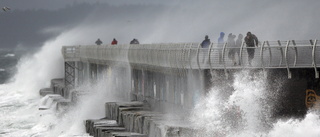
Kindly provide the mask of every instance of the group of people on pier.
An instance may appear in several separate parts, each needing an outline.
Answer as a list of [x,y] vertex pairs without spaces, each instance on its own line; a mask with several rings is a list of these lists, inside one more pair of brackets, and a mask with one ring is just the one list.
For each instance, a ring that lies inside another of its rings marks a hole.
[[[135,37],[134,39],[130,41],[130,44],[139,44],[139,42]],[[98,38],[95,43],[97,44],[95,45],[101,45],[103,42],[99,39],[101,38]],[[117,45],[118,43],[118,41],[114,38],[111,43],[111,45]]]
[[[237,36],[231,33],[229,34],[228,35],[227,41],[224,41],[225,32],[221,32],[219,37],[218,40],[218,47],[217,47],[219,55],[219,64],[222,64],[222,50],[225,43],[228,48],[229,48],[228,54],[228,58],[232,60],[234,66],[235,65],[241,65],[241,64],[240,60],[237,64],[236,56],[236,54],[239,60],[240,58],[240,49],[241,45],[243,42],[243,35],[241,34],[239,34],[237,40],[235,40],[236,37]],[[245,42],[247,46],[248,60],[250,67],[251,65],[252,59],[254,58],[255,48],[254,49],[255,46],[258,47],[258,38],[253,34],[251,32],[247,32],[246,36],[244,39]],[[209,38],[207,34],[205,37],[205,38],[200,45],[201,45],[202,48],[209,48],[209,46],[211,43],[210,39]],[[131,42],[130,40],[130,44],[139,44],[139,42],[138,40],[134,38]],[[104,42],[102,42],[99,37],[95,43],[98,45],[100,45]],[[111,43],[111,45],[117,45],[118,41],[114,38]]]
[[[231,34],[233,33],[228,34],[228,37],[226,43],[224,40],[225,33],[221,31],[220,36],[218,39],[218,47],[217,47],[219,55],[219,64],[223,63],[222,62],[222,50],[225,43],[228,48],[229,46],[228,57],[230,59],[231,59],[234,65],[241,65],[241,64],[240,60],[237,64],[236,57],[236,53],[238,57],[239,60],[240,58],[240,48],[243,42],[243,35],[241,34],[239,34],[237,40],[235,40],[236,36],[237,35]],[[247,32],[247,34],[244,40],[247,46],[248,60],[250,67],[251,65],[252,59],[254,58],[255,48],[254,49],[255,46],[258,47],[258,39],[255,35],[250,32]],[[209,48],[209,46],[211,43],[209,37],[208,39],[208,35],[206,35],[205,38],[201,44],[201,47],[204,48]]]

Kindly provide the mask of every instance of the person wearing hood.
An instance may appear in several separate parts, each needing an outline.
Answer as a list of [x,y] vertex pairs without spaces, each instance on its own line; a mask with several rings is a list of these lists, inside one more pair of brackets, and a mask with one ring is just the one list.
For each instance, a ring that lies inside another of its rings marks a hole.
[[207,57],[208,51],[209,50],[204,50],[207,49],[208,49],[211,43],[210,38],[209,40],[208,35],[206,35],[205,38],[200,45],[201,45],[201,48],[205,48],[205,49],[201,49],[202,52],[201,52],[203,56],[203,59],[202,59],[204,63]]
[[116,41],[115,37],[111,43],[111,45],[117,45],[117,39]]
[[224,37],[225,33],[224,32],[220,32],[220,37],[218,39],[218,45],[217,49],[218,47],[219,59],[219,64],[222,64],[222,51],[224,43]]
[[235,58],[236,46],[235,38],[236,36],[231,33],[228,35],[227,44],[227,46],[229,50],[228,54],[228,58],[232,60],[234,66],[237,65]]
[[201,44],[201,47],[204,48],[208,48],[211,43],[209,37],[208,39],[208,35],[206,35],[205,38]]
[[134,38],[130,43],[131,44],[139,44],[139,41],[138,40]]
[[95,42],[97,45],[101,45],[102,43],[102,41],[98,38],[96,42]]
[[247,35],[244,40],[245,40],[246,46],[247,44],[248,61],[250,66],[251,66],[252,59],[254,58],[255,48],[254,48],[255,46],[258,47],[258,39],[255,35],[250,32],[247,32]]

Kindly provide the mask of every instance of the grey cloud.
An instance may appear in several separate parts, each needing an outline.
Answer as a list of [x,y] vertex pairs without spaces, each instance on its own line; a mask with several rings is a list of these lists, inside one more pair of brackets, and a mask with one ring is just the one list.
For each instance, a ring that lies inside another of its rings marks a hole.
[[[87,30],[77,32],[88,34],[85,38],[80,38],[87,41],[78,40],[84,44],[92,44],[98,36],[106,43],[109,43],[114,37],[119,39],[119,43],[127,43],[133,38],[137,38],[143,43],[182,42],[197,42],[202,41],[204,35],[208,35],[214,43],[221,31],[236,34],[240,33],[244,34],[248,31],[253,32],[262,40],[312,39],[319,38],[318,32],[320,20],[317,16],[319,10],[320,2],[311,0],[307,1],[294,0],[288,1],[284,0],[280,1],[273,0],[265,1],[250,0],[232,1],[226,1],[204,0],[200,1],[188,0],[168,0],[162,1],[158,0],[154,1],[140,0],[104,0],[90,1],[91,4],[81,4],[82,0],[67,1],[69,0],[52,0],[56,2],[45,3],[46,0],[40,0],[44,3],[39,2],[34,5],[40,7],[58,5],[54,8],[61,7],[63,10],[50,13],[41,11],[29,11],[29,17],[42,16],[47,19],[52,21],[36,21],[26,22],[25,27],[23,32],[49,32],[57,35],[61,32],[67,31],[72,28],[95,28],[96,31]],[[44,41],[53,36],[42,37],[33,35],[37,41]],[[79,6],[79,9],[74,9],[62,8],[68,4],[71,5]],[[28,31],[27,26],[40,26]],[[13,37],[5,37],[2,41],[10,41]],[[20,41],[26,40],[22,34],[20,39],[14,39]],[[13,11],[5,17],[10,16],[17,11]],[[11,4],[22,5],[13,1]],[[82,44],[80,43],[65,43],[68,44]],[[19,26],[19,21],[14,24]],[[1,19],[5,16],[1,13]],[[2,3],[10,0],[3,0]],[[39,0],[30,0],[33,1],[41,1]],[[21,31],[22,30],[18,30],[14,33]],[[13,25],[11,22],[7,24]]]

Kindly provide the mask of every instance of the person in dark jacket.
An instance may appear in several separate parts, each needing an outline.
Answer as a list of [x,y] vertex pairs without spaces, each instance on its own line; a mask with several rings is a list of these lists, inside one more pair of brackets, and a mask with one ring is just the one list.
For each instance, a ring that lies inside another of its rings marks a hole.
[[258,39],[255,35],[250,32],[247,32],[247,35],[244,40],[245,40],[246,46],[247,44],[248,61],[250,66],[251,66],[251,62],[254,57],[255,49],[254,47],[257,46],[258,48]]
[[219,64],[223,63],[222,62],[222,51],[224,43],[224,39],[225,33],[224,32],[220,32],[220,37],[218,39],[218,45],[217,49],[218,47],[219,59]]
[[117,45],[117,39],[116,41],[115,37],[111,43],[111,45]]
[[209,37],[208,39],[208,35],[206,35],[205,38],[201,44],[201,47],[204,48],[208,48],[211,43]]
[[[204,40],[203,41],[200,45],[201,45],[201,48],[205,48],[209,48],[209,46],[211,43],[209,37],[208,39],[208,35],[206,35]],[[209,50],[201,49],[201,53],[200,51],[201,54],[199,54],[203,56],[202,61],[202,62],[206,62],[205,61],[207,57],[208,51]]]
[[131,44],[139,44],[139,41],[138,40],[134,38],[130,43]]
[[102,41],[98,38],[96,42],[95,42],[97,45],[101,45],[102,43]]

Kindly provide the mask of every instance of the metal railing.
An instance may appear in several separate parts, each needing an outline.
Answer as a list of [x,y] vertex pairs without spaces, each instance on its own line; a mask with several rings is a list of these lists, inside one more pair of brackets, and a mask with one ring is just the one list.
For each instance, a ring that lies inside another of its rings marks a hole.
[[[66,61],[79,61],[109,65],[113,63],[128,63],[133,66],[137,66],[149,68],[157,68],[161,69],[163,68],[186,69],[226,69],[259,68],[265,69],[268,68],[287,68],[289,78],[291,77],[290,68],[313,68],[317,79],[319,76],[317,69],[320,63],[320,50],[317,45],[317,40],[302,40],[298,41],[292,40],[287,41],[264,41],[260,43],[258,47],[251,47],[247,47],[245,43],[238,47],[228,47],[228,43],[223,44],[223,46],[213,42],[208,48],[201,48],[200,43],[179,43],[159,44],[117,45],[102,45],[72,46],[64,46],[62,49],[63,56]],[[250,48],[256,49],[252,62],[252,66],[248,64],[248,54],[246,50]],[[238,51],[235,55],[237,66],[228,58],[228,54],[232,50]],[[223,60],[220,63],[219,60]]]

